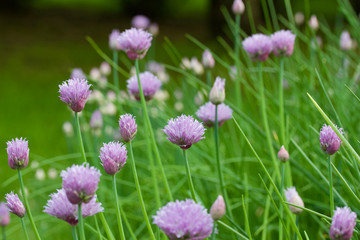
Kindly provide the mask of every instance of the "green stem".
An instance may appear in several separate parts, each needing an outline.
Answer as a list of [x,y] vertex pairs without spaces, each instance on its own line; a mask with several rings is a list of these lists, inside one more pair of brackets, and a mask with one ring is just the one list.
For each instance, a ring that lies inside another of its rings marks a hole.
[[334,206],[333,189],[332,171],[331,161],[331,157],[329,154],[328,161],[329,178],[329,189],[330,205],[330,216],[334,215],[333,214]]
[[32,215],[30,208],[25,192],[24,184],[23,183],[22,174],[20,169],[18,169],[18,175],[20,186],[24,201],[26,209],[27,214],[29,218],[32,228],[36,237],[36,239],[40,240],[41,238],[38,231],[33,218]]
[[80,146],[80,148],[84,162],[86,163],[87,161],[86,157],[85,152],[83,141],[82,139],[80,126],[78,113],[76,111],[75,113],[75,125],[78,137],[78,141]]
[[280,66],[278,86],[279,102],[279,111],[280,129],[280,145],[286,145],[285,134],[285,124],[284,109],[283,90],[283,84],[284,66],[284,60],[282,56],[280,59]]
[[206,69],[206,76],[207,80],[207,84],[210,88],[212,86],[211,75],[211,69]]
[[146,210],[144,201],[142,195],[137,173],[136,168],[133,152],[131,140],[129,143],[130,154],[131,156],[131,162],[134,178],[135,183],[139,199],[143,215],[144,215],[145,221],[150,235],[151,239],[155,240],[156,239],[150,224]]
[[224,227],[229,230],[233,233],[242,238],[243,239],[249,240],[249,238],[248,238],[234,229],[234,228],[231,227],[220,220],[217,221],[217,222]]
[[139,74],[139,66],[138,59],[136,59],[135,62],[136,73],[137,77],[141,102],[144,113],[145,118],[147,127],[148,128],[148,132],[150,136],[152,144],[157,161],[158,166],[159,166],[164,183],[167,194],[170,201],[173,201],[172,193],[171,192],[165,173],[161,160],[160,155],[155,139],[149,116],[146,105],[146,103],[141,84]]
[[187,153],[185,149],[183,151],[184,162],[185,160],[186,173],[188,181],[189,186],[193,200],[196,202],[197,202],[196,196],[192,180],[191,175],[189,164],[187,156]]
[[72,234],[73,240],[78,240],[76,229],[76,226],[71,226],[72,232]]
[[238,31],[238,27],[240,27],[240,15],[238,14],[236,14],[235,18],[236,26],[234,30],[234,44],[235,64],[236,70],[235,77],[236,75],[235,82],[235,90],[237,107],[241,109],[241,90],[240,71],[240,66],[239,49],[240,35]]
[[6,233],[5,226],[2,226],[2,239],[5,240],[6,240]]
[[98,235],[98,238],[101,240],[102,240],[102,236],[99,226],[98,222],[97,217],[98,216],[94,215],[95,224]]
[[119,201],[117,191],[116,178],[114,174],[112,177],[113,181],[114,195],[115,197],[116,211],[118,226],[120,237],[120,239],[126,240],[125,236],[122,223],[120,209]]
[[216,234],[215,233],[217,222],[215,221],[213,225],[213,228],[211,236],[211,240],[215,240],[216,238]]
[[21,218],[21,220],[22,228],[23,228],[26,240],[29,240],[29,238],[25,224],[24,218]]
[[[119,90],[119,86],[118,73],[116,69],[114,67],[113,70],[113,75],[114,85],[117,91]],[[118,65],[118,53],[115,49],[113,52],[113,60],[114,64]]]
[[84,240],[86,239],[85,237],[84,226],[82,214],[82,203],[79,203],[78,206],[78,218],[79,226],[80,236],[80,240]]
[[98,214],[102,223],[106,233],[108,237],[108,239],[113,240],[115,240],[115,237],[114,237],[110,228],[106,220],[103,212],[99,212]]
[[[281,181],[279,191],[282,195],[282,196],[284,195],[283,191],[284,187],[285,175],[285,163],[281,163]],[[282,240],[283,238],[283,232],[282,227],[281,220],[279,220],[279,240]],[[280,200],[280,218],[283,219],[283,206],[281,202],[283,200]]]
[[[296,215],[296,225],[299,230],[299,216]],[[297,236],[295,233],[295,240],[297,240]]]

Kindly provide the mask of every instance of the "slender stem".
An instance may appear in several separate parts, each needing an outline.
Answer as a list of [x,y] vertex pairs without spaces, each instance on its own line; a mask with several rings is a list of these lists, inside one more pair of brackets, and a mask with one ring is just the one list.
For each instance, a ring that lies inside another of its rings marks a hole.
[[[285,163],[281,163],[281,179],[280,186],[279,190],[282,195],[283,195],[284,184],[285,178]],[[281,221],[279,218],[279,240],[282,240],[283,238],[283,233]],[[280,218],[283,219],[283,205],[281,203],[282,200],[280,200]]]
[[196,196],[192,180],[191,175],[189,164],[187,156],[187,154],[186,150],[183,150],[183,155],[185,163],[186,171],[188,182],[192,197],[195,202],[197,202]]
[[239,26],[240,28],[240,19],[241,19],[239,14],[236,14],[235,17],[235,21],[236,25],[234,31],[234,44],[235,64],[236,70],[235,77],[236,75],[235,82],[235,90],[237,107],[241,109],[241,90],[240,71],[240,66],[239,49],[240,35],[238,29]]
[[329,189],[330,205],[330,216],[334,215],[333,214],[334,206],[333,189],[332,171],[331,161],[331,157],[329,154],[328,161],[329,178]]
[[207,84],[210,88],[212,84],[211,77],[211,69],[206,69]]
[[71,226],[72,232],[72,234],[73,240],[78,240],[78,238],[76,230],[76,226]]
[[216,232],[215,234],[217,222],[215,221],[213,225],[213,228],[211,236],[211,240],[215,240],[216,238]]
[[115,240],[115,237],[114,237],[110,228],[107,222],[103,213],[104,212],[99,212],[98,214],[102,223],[106,233],[108,237],[108,239],[113,240]]
[[[296,225],[299,230],[299,216],[296,215]],[[297,235],[295,232],[295,238],[294,236],[295,240],[297,240]]]
[[[114,67],[113,70],[113,75],[114,85],[117,91],[119,90],[119,86],[118,73],[116,69]],[[118,53],[115,49],[113,52],[113,60],[114,64],[116,64],[117,66],[118,62]]]
[[6,240],[6,233],[5,226],[2,226],[2,239],[5,240]]
[[22,228],[23,228],[26,240],[29,240],[29,238],[25,224],[24,218],[21,218],[21,220]]
[[216,221],[221,225],[229,230],[233,233],[242,238],[243,239],[249,240],[249,238],[248,238],[242,234],[237,231],[233,228],[226,224],[220,220]]
[[120,236],[120,240],[121,239],[125,240],[125,236],[124,232],[121,218],[120,207],[118,197],[117,190],[116,179],[115,175],[112,176],[113,182],[114,194],[115,198],[116,210],[118,211],[116,211],[118,226]]
[[285,126],[284,109],[283,90],[283,80],[284,64],[284,60],[282,56],[280,59],[280,67],[279,76],[278,87],[279,93],[278,91],[279,97],[279,111],[280,129],[280,145],[285,145],[286,142],[285,137]]
[[78,113],[76,111],[75,114],[75,126],[77,131],[79,146],[80,144],[80,148],[84,162],[87,162],[83,141],[82,139],[80,126]]
[[151,239],[155,240],[156,239],[152,229],[151,226],[146,210],[144,201],[142,195],[137,173],[136,168],[133,152],[131,140],[129,143],[130,154],[131,156],[131,162],[134,178],[135,183],[139,199],[143,215],[144,215],[145,220],[148,230],[150,234]]
[[78,218],[79,226],[80,236],[80,240],[84,240],[86,239],[85,237],[84,226],[82,214],[82,203],[79,203],[78,206]]
[[164,183],[167,194],[170,201],[173,201],[172,193],[171,192],[165,173],[161,160],[159,151],[156,143],[155,138],[147,110],[145,99],[142,88],[139,75],[139,66],[138,59],[136,59],[135,62],[136,73],[137,77],[141,102],[145,117],[149,135],[150,135],[151,141],[154,151],[157,161],[158,166],[159,166]]
[[102,236],[99,226],[96,214],[94,216],[95,224],[98,235],[99,240],[102,240]]
[[41,238],[38,231],[33,218],[32,215],[30,208],[25,192],[24,184],[23,183],[22,174],[20,169],[18,169],[18,176],[21,190],[25,205],[27,214],[29,218],[32,228],[36,237],[36,239],[40,240]]

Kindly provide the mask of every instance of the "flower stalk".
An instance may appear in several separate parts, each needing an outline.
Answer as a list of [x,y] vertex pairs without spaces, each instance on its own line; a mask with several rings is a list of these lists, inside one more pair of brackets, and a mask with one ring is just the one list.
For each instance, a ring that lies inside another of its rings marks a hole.
[[125,236],[123,227],[122,222],[120,208],[118,196],[117,191],[116,178],[115,176],[117,175],[113,175],[112,177],[113,181],[114,195],[115,199],[116,211],[118,226],[120,237],[120,239],[124,240],[126,239]]

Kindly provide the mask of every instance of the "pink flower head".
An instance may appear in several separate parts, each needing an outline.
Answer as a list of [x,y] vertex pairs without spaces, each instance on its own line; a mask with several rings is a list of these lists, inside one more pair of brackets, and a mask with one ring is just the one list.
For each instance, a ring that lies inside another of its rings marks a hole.
[[134,16],[131,23],[132,27],[139,29],[144,29],[148,28],[150,24],[150,19],[143,15],[137,15],[135,16]]
[[288,152],[283,145],[282,145],[277,155],[280,161],[285,162],[289,160],[289,154]]
[[72,204],[87,203],[93,198],[98,187],[98,182],[99,184],[101,174],[99,170],[94,167],[90,167],[88,163],[85,163],[81,165],[74,165],[62,171],[60,175],[63,180],[62,187],[65,191],[68,199]]
[[218,196],[218,197],[211,207],[210,212],[211,215],[214,221],[216,221],[220,219],[225,215],[226,211],[225,201],[221,195]]
[[168,137],[166,138],[171,142],[177,145],[182,149],[186,149],[191,148],[192,144],[196,143],[205,138],[203,136],[205,132],[205,129],[202,124],[196,120],[191,116],[182,115],[174,119],[170,119],[167,124],[163,130]]
[[121,170],[124,166],[126,162],[127,158],[127,151],[125,145],[121,143],[117,142],[113,141],[115,142],[104,143],[100,150],[100,158],[105,171],[107,173],[110,175],[114,175]]
[[356,223],[357,214],[354,212],[353,213],[349,207],[345,207],[341,208],[337,207],[335,211],[332,219],[332,223],[330,229],[330,238],[333,240],[349,240],[352,238],[354,227],[355,229]]
[[116,29],[114,29],[109,36],[109,45],[110,49],[118,51],[119,50],[121,50],[118,44],[118,39],[120,35],[120,31]]
[[245,6],[242,0],[234,0],[233,4],[232,5],[232,9],[233,13],[239,15],[243,14],[245,10]]
[[340,42],[340,48],[343,50],[351,50],[353,45],[352,44],[352,40],[348,31],[347,32],[346,30],[341,33]]
[[292,55],[293,52],[296,35],[292,33],[288,30],[280,30],[271,35],[272,47],[273,53],[277,56],[288,56]]
[[137,132],[137,125],[134,116],[133,116],[130,114],[125,114],[120,116],[119,123],[121,137],[124,142],[128,142],[132,141],[135,137]]
[[[297,192],[295,187],[290,187],[285,190],[285,195],[287,202],[288,202],[295,205],[302,207],[304,207],[304,203],[302,199]],[[303,209],[295,207],[291,205],[289,205],[289,207],[292,213],[296,214],[300,214],[303,210]]]
[[205,50],[203,53],[202,58],[202,63],[205,68],[209,68],[209,69],[214,67],[215,63],[215,61],[210,51],[209,50]]
[[20,169],[24,168],[28,165],[29,159],[29,154],[28,141],[22,138],[18,139],[19,138],[15,138],[15,141],[13,138],[12,140],[7,142],[7,146],[8,162],[9,166],[13,169]]
[[[145,71],[147,72],[140,73],[139,76],[142,89],[146,100],[148,100],[152,99],[154,95],[161,86],[162,84],[160,80],[153,74],[151,72]],[[138,80],[136,74],[129,79],[127,81],[127,86],[129,93],[130,94],[134,96],[137,100],[140,100],[140,96],[139,89]]]
[[90,127],[93,129],[101,129],[103,126],[103,120],[101,112],[99,110],[95,110],[97,111],[94,111],[91,117],[90,122]]
[[7,202],[6,204],[10,212],[18,216],[18,217],[22,218],[25,216],[26,210],[23,204],[19,198],[18,195],[11,192],[12,193],[6,194],[5,198]]
[[70,78],[72,79],[77,78],[82,79],[86,79],[86,78],[85,74],[81,68],[74,68],[72,71]]
[[141,29],[131,28],[121,33],[117,41],[118,45],[119,45],[120,49],[126,52],[128,57],[132,60],[141,59],[146,55],[146,53],[150,47],[151,46],[152,36],[150,33]]
[[210,89],[209,97],[210,101],[214,104],[217,105],[224,102],[225,98],[225,79],[223,79],[219,77],[217,77],[211,90]]
[[248,53],[252,61],[265,61],[268,57],[272,50],[272,44],[271,39],[269,36],[262,34],[255,34],[249,37],[248,37],[242,42],[244,50]]
[[87,99],[91,92],[90,88],[92,84],[88,84],[87,80],[85,79],[80,79],[76,78],[74,79],[70,79],[66,81],[65,81],[60,85],[59,86],[60,99],[65,103],[69,105],[71,109],[75,112],[81,112],[83,109],[87,100]]
[[[324,124],[320,132],[320,143],[322,151],[329,155],[332,155],[337,152],[340,147],[341,143],[341,139],[339,138],[335,132],[331,127],[331,126]],[[343,132],[342,128],[338,129],[343,136]]]
[[8,225],[10,222],[10,217],[9,210],[5,202],[1,202],[0,205],[0,226],[4,227]]
[[[200,107],[196,113],[197,117],[202,120],[205,126],[208,127],[214,127],[215,125],[215,106],[213,103],[209,102],[204,105]],[[218,110],[217,108],[218,114],[218,126],[222,126],[224,122],[232,117],[232,109],[228,106],[222,103],[218,105]]]
[[182,239],[197,240],[204,239],[210,236],[212,232],[213,224],[213,220],[211,216],[203,206],[199,204],[194,202],[193,200],[188,199],[184,201],[175,200],[177,202],[169,202],[163,207],[158,210],[155,216],[153,216],[153,223],[157,225],[170,239]]
[[[71,203],[68,199],[64,190],[65,189],[58,189],[56,193],[53,193],[49,196],[52,197],[48,200],[47,204],[44,208],[44,212],[59,219],[63,220],[67,222],[71,225],[74,226],[78,224],[78,205]],[[87,203],[82,203],[82,214],[83,218],[97,214],[99,212],[103,212],[103,208],[99,202],[96,202],[96,195]]]

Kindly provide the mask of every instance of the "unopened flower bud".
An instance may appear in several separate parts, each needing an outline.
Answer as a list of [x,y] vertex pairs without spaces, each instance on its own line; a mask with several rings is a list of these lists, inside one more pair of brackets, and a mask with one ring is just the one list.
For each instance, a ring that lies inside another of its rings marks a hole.
[[[287,202],[301,207],[304,207],[304,203],[303,201],[297,192],[295,187],[290,187],[285,190],[285,195]],[[295,207],[296,206],[289,205],[289,207],[292,213],[296,214],[300,214],[303,210],[303,209]]]
[[245,10],[245,6],[242,0],[234,0],[232,7],[232,9],[233,13],[239,15],[243,14]]
[[319,23],[317,18],[316,15],[312,15],[309,21],[309,25],[314,31],[318,30],[319,26]]
[[219,77],[217,77],[213,86],[210,92],[209,97],[211,102],[216,105],[223,103],[225,99],[225,79],[223,79]]
[[202,63],[204,67],[209,69],[214,67],[215,63],[215,61],[210,51],[206,50],[203,52],[202,59]]
[[226,209],[225,203],[223,198],[220,194],[218,197],[211,207],[210,212],[211,215],[214,221],[216,221],[220,219],[225,215]]
[[285,148],[284,146],[281,146],[280,150],[278,151],[278,155],[277,155],[280,161],[285,162],[287,162],[289,158],[289,154]]

